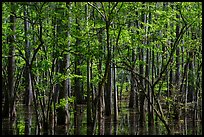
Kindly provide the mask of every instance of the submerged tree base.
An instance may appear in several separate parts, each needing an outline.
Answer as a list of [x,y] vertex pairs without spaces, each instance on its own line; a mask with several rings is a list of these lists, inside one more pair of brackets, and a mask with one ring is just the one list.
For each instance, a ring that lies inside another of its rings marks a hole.
[[[25,106],[23,105],[19,105],[18,108],[17,112],[17,116],[15,120],[11,121],[7,118],[2,119],[2,135],[38,135],[38,134],[42,135],[46,133],[46,134],[51,135],[87,135],[87,131],[86,114],[86,106],[84,105],[79,106],[80,111],[76,112],[71,112],[70,115],[70,124],[68,125],[57,125],[57,123],[55,123],[55,127],[51,126],[50,128],[49,126],[48,132],[38,131],[38,128],[36,124],[35,114],[33,108],[31,107],[29,112],[27,111]],[[103,121],[104,123],[104,127],[103,131],[104,135],[164,135],[168,134],[165,127],[161,121],[158,121],[158,127],[155,126],[155,128],[150,127],[146,126],[142,128],[140,128],[139,124],[139,120],[140,114],[133,109],[130,109],[126,107],[123,107],[124,108],[120,108],[119,117],[118,121],[116,122],[113,121],[113,115],[108,117],[105,116]],[[174,132],[171,132],[172,135],[189,135],[193,134],[198,135],[202,135],[202,125],[201,121],[196,121],[196,128],[193,127],[193,124],[192,117],[187,116],[187,125],[185,125],[183,120],[180,121],[181,127],[180,125],[179,129],[174,128]],[[97,130],[98,128],[98,123],[96,123],[96,131],[94,131],[97,136],[99,134]],[[74,116],[77,120],[77,127],[74,123]],[[122,102],[126,104],[127,107],[127,103],[127,102]]]

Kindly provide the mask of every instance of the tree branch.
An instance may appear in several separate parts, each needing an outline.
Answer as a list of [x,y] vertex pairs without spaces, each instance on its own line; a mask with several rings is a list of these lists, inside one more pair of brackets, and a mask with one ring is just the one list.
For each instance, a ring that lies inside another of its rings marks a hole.
[[107,21],[107,17],[105,9],[103,3],[101,1],[102,8],[105,15],[105,21]]
[[182,27],[181,31],[175,41],[173,45],[173,47],[170,54],[170,57],[167,63],[164,68],[160,73],[159,76],[152,86],[153,89],[155,85],[161,80],[162,76],[163,73],[167,70],[168,66],[172,59],[173,55],[173,54],[175,51],[179,41],[180,41],[183,35],[187,30],[187,29],[196,21],[192,22],[188,27],[187,24],[183,26],[183,29]]
[[110,13],[111,15],[114,9],[118,4],[118,2],[116,2],[114,6],[112,8]]
[[97,7],[88,2],[88,4],[98,11],[104,20],[106,20],[106,18]]

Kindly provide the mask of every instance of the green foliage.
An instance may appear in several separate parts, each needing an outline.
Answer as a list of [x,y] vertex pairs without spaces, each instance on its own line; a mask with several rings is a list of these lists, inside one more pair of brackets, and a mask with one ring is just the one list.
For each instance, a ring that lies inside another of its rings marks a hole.
[[73,109],[72,106],[73,108],[72,104],[73,106],[75,99],[76,101],[76,97],[75,96],[71,96],[71,97],[66,98],[68,99],[63,98],[59,100],[59,103],[56,103],[56,109],[61,108],[66,108],[64,107],[68,104],[71,106],[69,107]]
[[25,122],[23,121],[19,121],[17,125],[18,131],[19,131],[19,135],[24,135],[25,133]]
[[43,60],[38,62],[38,67],[39,71],[48,71],[49,69],[50,67],[51,69],[51,64],[52,62],[48,60]]
[[[116,66],[116,82],[123,97],[129,97],[131,84],[130,75],[132,71],[137,72],[136,79],[139,79],[139,84],[143,83],[145,89],[148,81],[141,81],[140,75],[146,78],[152,85],[157,79],[158,81],[154,88],[154,93],[158,98],[163,97],[160,101],[163,103],[169,103],[170,107],[176,99],[181,96],[174,96],[179,94],[180,89],[176,89],[177,86],[181,87],[181,80],[184,78],[183,85],[187,79],[187,85],[181,88],[189,88],[190,86],[198,90],[199,97],[202,92],[202,86],[196,88],[196,84],[201,85],[202,69],[199,69],[199,64],[202,64],[202,3],[200,2],[138,2],[118,2],[114,8],[115,2],[100,3],[98,2],[70,2],[67,7],[66,3],[62,2],[46,3],[48,2],[36,3],[28,2],[18,3],[2,2],[2,67],[4,71],[2,78],[8,79],[9,69],[8,70],[11,49],[14,45],[14,57],[15,61],[14,78],[17,86],[15,90],[19,94],[20,100],[25,88],[27,80],[24,74],[20,76],[21,72],[25,71],[26,61],[30,62],[35,53],[31,68],[33,91],[38,91],[38,102],[41,98],[48,102],[48,96],[55,92],[56,85],[64,86],[64,80],[70,80],[71,92],[74,92],[73,87],[77,78],[83,85],[84,91],[87,89],[87,60],[90,64],[91,74],[90,84],[97,89],[99,82],[103,79],[106,68],[106,63],[109,61]],[[72,105],[77,97],[73,97],[66,99],[61,99],[56,105],[57,108],[63,107],[68,103]],[[181,35],[178,45],[175,45],[176,50],[171,53],[175,42],[179,33],[186,24],[187,26],[183,35]],[[164,97],[170,89],[176,95],[172,96]],[[11,18],[15,13],[16,21],[13,25]],[[109,32],[107,32],[106,23],[110,23]],[[161,76],[159,75],[164,68],[167,68]],[[180,77],[176,78],[176,72],[180,73]],[[140,95],[140,85],[137,85],[138,91]],[[14,41],[11,41],[10,36],[14,36]],[[2,85],[8,85],[9,80],[7,81]],[[10,27],[15,25],[15,31]],[[187,66],[187,72],[185,75],[185,66]],[[29,25],[25,31],[25,24]],[[44,44],[38,47],[43,40]],[[179,83],[174,82],[179,78]],[[110,60],[107,59],[110,52]],[[29,44],[25,43],[27,38]],[[172,76],[169,75],[172,69]],[[69,54],[69,58],[64,57]],[[99,67],[101,67],[101,72],[99,72]],[[140,71],[140,67],[145,71]],[[4,95],[8,92],[4,90]],[[109,48],[107,41],[110,42]],[[148,70],[148,76],[145,74]],[[84,98],[87,93],[84,92]],[[166,67],[169,60],[171,61]],[[163,129],[164,125],[160,125]],[[21,129],[25,128],[21,125]],[[179,66],[179,71],[176,67]],[[133,49],[135,53],[132,53]]]
[[85,79],[86,77],[81,75],[71,74],[66,78],[75,79],[73,78]]
[[60,108],[64,108],[68,102],[68,99],[67,101],[64,97],[63,99],[60,99],[60,102],[56,104],[56,109]]
[[76,99],[76,97],[74,96],[70,97],[68,97],[68,103],[70,103],[71,104],[72,102],[73,104]]
[[56,72],[53,79],[54,79],[54,83],[59,83],[69,78],[71,77],[68,75],[66,75],[62,74],[64,73]]

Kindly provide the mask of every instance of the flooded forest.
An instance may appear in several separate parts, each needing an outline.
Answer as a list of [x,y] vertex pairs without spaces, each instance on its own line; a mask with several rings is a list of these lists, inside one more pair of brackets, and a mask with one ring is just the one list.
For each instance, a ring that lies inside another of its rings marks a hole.
[[202,135],[202,2],[196,2],[2,2],[2,127],[2,135]]

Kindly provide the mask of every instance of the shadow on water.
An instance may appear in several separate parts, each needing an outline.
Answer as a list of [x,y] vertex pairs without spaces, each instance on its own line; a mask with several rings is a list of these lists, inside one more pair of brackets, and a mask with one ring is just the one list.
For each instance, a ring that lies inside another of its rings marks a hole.
[[[119,113],[119,118],[117,122],[113,122],[113,117],[109,116],[110,117],[105,117],[102,124],[104,128],[103,129],[102,133],[105,135],[147,135],[152,134],[159,135],[163,135],[167,134],[164,125],[160,122],[158,122],[154,129],[148,129],[148,125],[146,122],[146,125],[142,130],[139,126],[139,113],[135,111],[132,109],[125,108],[121,108],[120,112]],[[13,121],[9,121],[9,119],[2,119],[2,135],[35,135],[39,134],[38,128],[36,122],[36,118],[33,107],[26,107],[23,105],[18,105],[17,108],[17,116]],[[84,105],[82,106],[78,106],[75,112],[70,112],[70,124],[67,126],[63,125],[63,126],[56,126],[49,129],[49,133],[47,134],[54,135],[87,135],[86,110],[86,106]],[[195,129],[195,124],[194,122],[194,127],[191,118],[185,117],[187,122],[180,125],[182,125],[179,130],[180,130],[180,134],[187,135],[185,134],[192,135],[190,134],[202,135],[202,123],[198,121],[196,121],[196,127]],[[98,134],[98,124],[97,124],[95,133]],[[42,133],[40,132],[40,134],[44,134]]]

